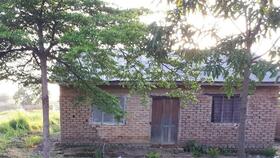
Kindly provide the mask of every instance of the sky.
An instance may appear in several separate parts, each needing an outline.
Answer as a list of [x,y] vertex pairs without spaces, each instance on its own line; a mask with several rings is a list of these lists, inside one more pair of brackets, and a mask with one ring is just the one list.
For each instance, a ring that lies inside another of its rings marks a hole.
[[[0,82],[0,96],[2,95],[6,95],[12,97],[13,97],[13,96],[17,90],[19,86],[18,84],[14,83],[11,81],[10,81],[5,80]],[[50,97],[55,98],[55,97],[59,97],[59,86],[56,84],[51,83],[51,84],[48,85],[48,86],[50,93]]]
[[[196,14],[198,15],[193,15],[188,17],[188,19],[192,24],[198,28],[208,28],[205,26],[215,26],[218,30],[218,34],[222,37],[234,34],[238,34],[243,29],[245,24],[244,20],[240,19],[237,21],[218,19],[212,16],[203,16],[200,14]],[[107,2],[112,3],[124,9],[131,8],[137,8],[142,7],[147,8],[155,12],[151,15],[146,16],[141,18],[142,21],[146,23],[150,23],[155,21],[159,21],[163,19],[165,15],[165,11],[173,7],[167,4],[167,0],[137,0],[139,1],[131,0],[107,0]],[[280,29],[278,32],[273,34],[267,39],[260,41],[257,45],[253,46],[252,50],[255,54],[259,55],[269,50],[273,43],[272,41],[274,41],[278,38],[280,34]],[[215,45],[217,43],[209,37],[205,37],[203,38],[199,38],[199,47],[204,48]],[[280,6],[280,0],[278,2],[277,0],[273,2],[276,6]],[[277,43],[280,47],[280,39]],[[268,59],[268,55],[263,58]]]
[[167,4],[166,0],[137,0],[139,1],[133,0],[106,0],[107,2],[116,4],[117,5],[121,8],[137,8],[142,7],[150,9],[154,11],[162,11],[169,8],[169,6]]
[[[146,16],[140,18],[145,23],[150,23],[154,21],[160,21],[164,19],[165,11],[173,7],[167,4],[166,0],[106,0],[107,2],[117,4],[121,9],[136,8],[142,7],[147,8],[153,11],[153,14]],[[217,19],[212,16],[205,17],[199,14],[197,15],[193,15],[187,18],[197,27],[200,28],[207,26],[211,26],[215,25],[219,31],[219,34],[222,36],[238,33],[244,24],[244,21],[240,20],[234,23],[230,20],[226,20]],[[262,41],[251,50],[257,54],[261,54],[267,50],[271,47],[272,43],[280,34],[280,32],[272,35],[271,39],[267,39]],[[9,95],[13,95],[17,89],[18,86],[11,82],[4,81],[0,81],[0,95],[4,93]],[[215,44],[215,41],[208,37],[204,37],[206,38],[199,39],[199,47],[207,47]],[[50,85],[49,88],[52,94],[59,96],[59,89],[57,85]],[[276,3],[276,5],[280,5],[280,0]],[[280,40],[277,45],[280,45]]]

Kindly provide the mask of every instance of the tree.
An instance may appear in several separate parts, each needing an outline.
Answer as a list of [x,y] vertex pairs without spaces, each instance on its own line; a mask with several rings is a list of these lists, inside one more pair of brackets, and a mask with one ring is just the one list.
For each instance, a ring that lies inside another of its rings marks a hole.
[[[224,88],[228,95],[233,95],[236,90],[241,90],[240,120],[238,136],[238,156],[241,158],[245,158],[245,139],[246,117],[247,106],[248,100],[248,96],[255,84],[255,81],[250,77],[256,76],[261,82],[267,74],[272,78],[279,78],[279,59],[280,51],[279,46],[276,45],[280,38],[279,36],[275,41],[271,41],[271,46],[267,51],[257,54],[252,51],[252,47],[257,45],[265,39],[271,39],[271,34],[275,34],[279,32],[280,20],[280,7],[275,5],[273,0],[248,1],[238,0],[211,1],[179,0],[169,0],[170,3],[175,3],[176,7],[175,11],[179,20],[182,21],[193,13],[197,13],[201,12],[207,16],[213,16],[216,18],[230,19],[234,24],[239,26],[240,32],[237,34],[214,39],[218,42],[216,45],[205,49],[189,46],[179,47],[173,51],[180,52],[182,58],[195,61],[202,64],[201,72],[206,74],[214,79],[222,76],[225,80]],[[271,55],[271,60],[263,60],[262,57],[266,55]],[[237,20],[245,21],[245,25],[238,25]],[[186,30],[194,27],[191,25],[185,25]],[[214,31],[208,32],[216,37],[217,36]]]
[[[252,1],[248,3],[244,1],[238,1],[234,3],[227,1],[223,3],[216,3],[215,13],[218,15],[221,15],[226,18],[233,18],[240,17],[244,18],[245,22],[245,31],[236,36],[230,37],[228,41],[222,41],[220,45],[216,48],[221,51],[225,48],[231,53],[236,53],[238,58],[242,58],[241,62],[239,62],[239,65],[235,64],[234,68],[235,68],[234,80],[241,79],[242,83],[241,101],[240,114],[240,120],[238,142],[239,149],[238,152],[238,156],[243,158],[246,157],[245,152],[245,139],[246,119],[246,115],[250,83],[252,83],[250,76],[253,74],[257,76],[261,82],[269,71],[271,73],[270,77],[274,77],[278,74],[277,65],[272,64],[272,62],[266,62],[259,59],[264,55],[270,53],[272,53],[275,46],[273,43],[272,47],[261,55],[257,55],[252,52],[252,46],[268,36],[272,32],[277,31],[277,29],[280,25],[280,8],[274,6],[272,1],[260,0],[262,1]],[[233,50],[228,44],[234,44]],[[239,8],[237,12],[234,8]],[[221,46],[222,43],[225,46]]]
[[[113,49],[118,46],[123,47],[125,52],[125,46],[131,44],[133,48],[137,48],[135,40],[139,40],[146,35],[146,27],[138,21],[138,16],[143,13],[138,10],[119,10],[115,8],[109,7],[101,1],[97,0],[69,0],[65,1],[59,0],[31,0],[27,1],[15,0],[2,0],[0,6],[0,73],[1,79],[8,79],[25,84],[37,84],[41,83],[43,116],[43,157],[49,158],[49,107],[48,86],[49,76],[57,77],[52,72],[60,72],[54,65],[62,65],[68,73],[84,81],[84,77],[91,80],[91,85],[79,82],[80,85],[87,85],[90,89],[96,93],[95,98],[99,98],[100,105],[107,105],[112,102],[117,105],[116,99],[100,89],[96,85],[104,82],[104,76],[113,78],[119,72],[118,68],[117,55]],[[90,67],[82,67],[82,65],[70,65],[79,63],[77,57],[87,56],[86,60],[92,60]],[[109,112],[117,111],[117,106],[109,107]],[[80,73],[90,69],[91,74]],[[60,78],[54,78],[59,82]]]

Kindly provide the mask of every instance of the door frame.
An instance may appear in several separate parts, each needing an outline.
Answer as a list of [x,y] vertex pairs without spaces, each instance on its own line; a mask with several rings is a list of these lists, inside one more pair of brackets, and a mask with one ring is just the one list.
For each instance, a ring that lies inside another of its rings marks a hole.
[[[150,106],[151,106],[150,114],[151,118],[150,123],[151,130],[150,131],[150,143],[154,145],[174,145],[178,144],[179,140],[180,124],[181,124],[180,117],[181,110],[180,103],[180,98],[176,97],[172,97],[164,95],[160,96],[162,95],[150,95],[152,101]],[[173,143],[154,143],[152,140],[152,123],[153,115],[152,117],[153,113],[153,104],[154,98],[161,99],[161,98],[164,99],[174,99],[178,100],[178,106],[177,121],[176,138],[175,142]]]

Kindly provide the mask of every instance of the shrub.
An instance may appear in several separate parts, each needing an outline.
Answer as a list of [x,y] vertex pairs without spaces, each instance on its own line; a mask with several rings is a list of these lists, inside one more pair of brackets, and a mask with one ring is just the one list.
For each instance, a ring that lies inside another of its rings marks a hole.
[[2,123],[0,126],[0,133],[4,133],[3,134],[9,131],[10,129],[11,131],[11,126],[10,128],[9,124],[5,123]]
[[203,146],[199,144],[194,140],[191,140],[187,141],[183,147],[184,151],[187,152],[191,152],[193,157],[200,157],[202,154],[207,153],[207,146]]
[[207,152],[208,156],[211,158],[217,158],[220,153],[220,150],[217,148],[209,148]]
[[102,158],[102,154],[101,150],[97,149],[95,152],[95,154],[94,158]]
[[190,140],[188,141],[187,141],[183,147],[184,151],[187,152],[191,152],[193,148],[194,148],[198,145],[197,144],[195,140]]
[[33,136],[30,136],[26,138],[25,139],[25,145],[28,147],[33,147],[41,143],[42,139],[42,137],[40,136],[35,136],[37,135]]
[[201,157],[203,153],[202,154],[201,150],[192,150],[191,152],[193,157]]
[[60,126],[59,115],[53,114],[52,113],[50,120],[50,130],[51,134],[56,133],[58,133],[60,130]]
[[17,121],[14,119],[9,121],[9,125],[12,129],[16,130],[17,128]]
[[31,131],[36,132],[38,132],[42,130],[42,126],[39,122],[38,124],[36,123],[32,123],[30,126]]
[[18,129],[29,130],[30,130],[30,127],[28,122],[26,118],[22,117],[17,120],[18,125],[17,123]]
[[160,154],[157,152],[150,152],[145,156],[148,158],[160,158]]
[[30,130],[30,127],[26,118],[22,116],[18,116],[20,117],[13,119],[9,121],[9,125],[12,129],[17,130]]
[[59,122],[53,121],[51,121],[50,128],[50,132],[53,133],[58,133],[60,131],[60,127]]
[[260,154],[265,156],[268,157],[272,157],[276,156],[277,149],[271,148],[267,148],[262,150],[261,150]]
[[226,148],[221,148],[220,150],[220,154],[224,155],[225,156],[231,156],[236,154],[236,151],[232,149]]

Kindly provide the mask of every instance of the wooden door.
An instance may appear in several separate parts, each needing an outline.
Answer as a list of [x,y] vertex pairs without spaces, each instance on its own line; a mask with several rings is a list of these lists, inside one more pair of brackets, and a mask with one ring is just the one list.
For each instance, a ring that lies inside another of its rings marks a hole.
[[175,98],[163,97],[153,97],[152,108],[152,112],[151,133],[151,140],[153,144],[175,144],[177,141],[178,126],[179,110],[179,100]]

